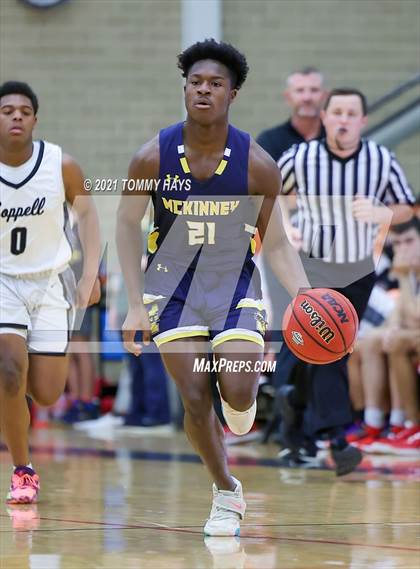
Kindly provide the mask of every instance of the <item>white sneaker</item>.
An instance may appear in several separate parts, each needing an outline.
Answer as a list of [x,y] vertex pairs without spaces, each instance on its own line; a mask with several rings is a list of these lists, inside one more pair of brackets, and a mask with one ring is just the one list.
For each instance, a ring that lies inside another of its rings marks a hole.
[[245,435],[250,431],[254,423],[257,409],[257,404],[255,400],[253,404],[247,411],[236,411],[225,401],[221,398],[222,412],[229,429],[236,435]]
[[240,521],[244,516],[246,507],[246,503],[243,497],[242,486],[238,479],[232,478],[237,485],[234,491],[220,490],[213,483],[213,501],[210,516],[204,527],[204,533],[209,536],[239,536],[240,532]]
[[85,421],[77,422],[73,424],[73,429],[81,431],[87,431],[97,429],[112,428],[123,425],[124,421],[124,418],[120,416],[117,416],[111,413],[108,413],[97,419]]

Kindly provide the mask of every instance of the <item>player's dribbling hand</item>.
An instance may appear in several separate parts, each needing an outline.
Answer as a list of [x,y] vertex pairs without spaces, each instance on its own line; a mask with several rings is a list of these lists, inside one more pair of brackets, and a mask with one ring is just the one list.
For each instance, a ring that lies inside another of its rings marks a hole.
[[77,308],[86,308],[90,306],[99,302],[101,294],[101,290],[99,278],[95,278],[95,280],[92,287],[92,280],[85,278],[82,276],[77,285],[76,294],[76,304]]
[[142,348],[141,344],[135,342],[135,335],[138,330],[141,330],[143,334],[143,341],[144,345],[149,345],[151,336],[149,317],[148,313],[144,305],[138,305],[138,306],[130,308],[122,327],[122,331],[124,346],[126,350],[136,356],[139,356],[142,352]]

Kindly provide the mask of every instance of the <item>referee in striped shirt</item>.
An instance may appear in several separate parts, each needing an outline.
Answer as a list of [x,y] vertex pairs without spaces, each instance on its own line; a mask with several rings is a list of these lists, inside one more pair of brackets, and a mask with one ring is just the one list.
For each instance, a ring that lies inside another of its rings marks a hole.
[[[404,174],[395,157],[388,149],[370,140],[361,139],[361,131],[367,122],[365,96],[357,89],[335,89],[330,92],[321,115],[327,138],[294,145],[278,161],[283,180],[283,195],[296,194],[298,232],[293,231],[288,215],[287,198],[282,198],[285,229],[293,238],[294,245],[299,249],[311,286],[335,288],[349,298],[361,319],[375,281],[373,247],[378,225],[384,223],[399,224],[411,218],[414,198]],[[344,437],[344,427],[352,421],[347,379],[346,358],[334,363],[320,366],[305,364],[297,359],[284,344],[278,359],[278,370],[282,383],[289,383],[280,389],[280,400],[283,413],[282,434],[283,443],[293,452],[315,454],[313,439],[323,433],[330,439],[338,475],[351,471],[362,459],[358,450],[347,446]]]

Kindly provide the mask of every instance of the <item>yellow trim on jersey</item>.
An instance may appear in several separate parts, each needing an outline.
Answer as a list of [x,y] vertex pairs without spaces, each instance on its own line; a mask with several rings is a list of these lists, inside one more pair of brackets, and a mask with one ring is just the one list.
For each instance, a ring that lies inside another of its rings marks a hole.
[[227,164],[227,160],[223,159],[222,159],[217,168],[214,174],[221,175],[225,169]]
[[209,332],[204,330],[203,331],[197,330],[192,331],[176,332],[170,335],[166,336],[162,338],[154,338],[154,341],[158,348],[163,344],[173,340],[191,337],[198,336],[209,336]]
[[160,295],[153,295],[146,293],[143,296],[143,304],[146,305],[150,304],[159,300],[165,299],[167,297]]
[[231,332],[233,333],[221,337],[212,341],[212,347],[214,348],[226,341],[231,340],[245,340],[254,342],[263,347],[264,347],[264,340],[260,335],[260,337],[253,335],[248,335],[242,332]]
[[186,157],[181,157],[180,160],[181,165],[184,172],[185,173],[190,173],[190,170]]
[[252,237],[250,241],[250,246],[252,255],[254,255],[256,251],[256,241],[254,237]]
[[156,228],[153,231],[149,233],[148,238],[148,252],[152,254],[156,252],[158,248],[157,245],[157,240],[159,236],[159,232]]
[[236,307],[236,309],[245,308],[255,308],[260,311],[262,311],[265,309],[264,304],[262,300],[259,300],[249,299],[246,298],[239,301]]

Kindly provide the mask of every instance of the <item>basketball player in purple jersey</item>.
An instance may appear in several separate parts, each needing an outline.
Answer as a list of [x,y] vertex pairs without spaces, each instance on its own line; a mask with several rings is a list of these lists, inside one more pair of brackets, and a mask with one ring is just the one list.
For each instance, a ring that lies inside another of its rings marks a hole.
[[[209,471],[213,481],[213,507],[204,528],[204,534],[215,536],[238,536],[246,507],[240,482],[231,476],[227,462],[223,428],[213,409],[209,371],[194,371],[194,362],[208,355],[206,342],[210,341],[215,362],[223,358],[231,365],[218,372],[218,383],[224,416],[229,427],[235,434],[246,434],[254,423],[259,374],[257,365],[263,358],[265,320],[258,272],[252,260],[254,235],[257,228],[263,241],[263,247],[276,276],[292,296],[309,285],[299,258],[284,233],[277,198],[282,185],[278,169],[272,158],[245,133],[228,124],[229,109],[246,77],[248,68],[245,57],[230,45],[207,39],[190,47],[177,58],[185,80],[186,121],[163,130],[135,154],[129,169],[129,178],[137,182],[139,192],[124,192],[118,211],[117,244],[129,299],[129,311],[123,327],[126,348],[135,355],[141,355],[141,345],[135,341],[135,331],[142,330],[144,343],[148,344],[151,337],[159,348],[166,368],[178,387],[185,409],[184,425],[187,436]],[[139,223],[146,211],[151,197],[154,205],[154,227],[148,239],[148,261],[144,286],[139,261],[143,249],[139,233]],[[146,193],[140,189],[154,179],[153,191]],[[238,362],[251,362],[246,372]],[[250,208],[249,202],[258,202],[258,208]]]

